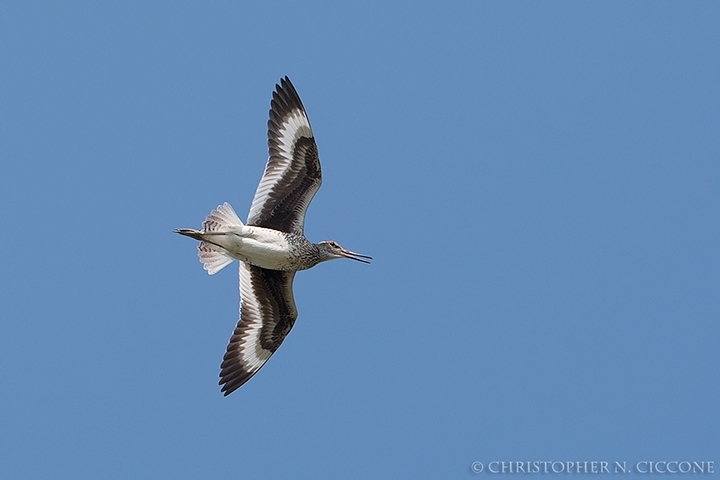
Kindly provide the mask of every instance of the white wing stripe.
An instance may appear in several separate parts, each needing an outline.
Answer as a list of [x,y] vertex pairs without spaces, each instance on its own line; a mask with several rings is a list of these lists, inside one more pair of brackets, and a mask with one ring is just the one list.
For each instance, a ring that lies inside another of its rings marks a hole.
[[241,312],[245,307],[247,315],[242,317],[244,321],[248,322],[248,329],[244,332],[245,336],[240,342],[239,352],[244,370],[252,372],[257,371],[269,358],[273,352],[262,348],[260,338],[260,333],[263,326],[263,321],[261,311],[258,304],[257,298],[254,292],[251,280],[250,269],[244,262],[240,262],[240,269],[239,267],[240,278]]
[[303,136],[312,137],[312,132],[307,118],[301,110],[295,108],[289,116],[285,117],[284,122],[279,132],[279,141],[282,151],[286,154],[285,159],[288,163],[294,158],[292,154],[297,140]]
[[296,141],[301,137],[312,137],[312,131],[307,117],[303,111],[299,109],[294,109],[290,114],[283,119],[283,124],[279,131],[279,149],[282,154],[272,159],[274,163],[270,164],[269,158],[265,173],[257,189],[248,215],[248,219],[253,218],[260,213],[273,188],[283,177],[291,166],[293,158],[293,153]]

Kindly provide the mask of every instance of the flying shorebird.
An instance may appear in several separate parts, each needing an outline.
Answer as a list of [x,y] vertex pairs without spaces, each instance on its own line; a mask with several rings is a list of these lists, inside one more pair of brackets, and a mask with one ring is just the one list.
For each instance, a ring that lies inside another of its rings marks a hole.
[[298,314],[294,300],[292,286],[296,271],[310,268],[324,261],[340,258],[348,258],[366,263],[371,257],[346,250],[334,241],[323,241],[317,244],[309,242],[304,235],[304,219],[309,204],[321,185],[321,170],[316,143],[303,104],[287,75],[273,91],[268,128],[269,158],[262,178],[254,196],[246,224],[242,222],[228,202],[219,206],[206,217],[202,230],[176,229],[176,233],[199,240],[198,255],[208,274],[213,275],[235,260],[239,260],[240,318],[227,347],[221,366],[220,379],[221,391],[227,396],[248,381],[266,362],[279,347],[293,326]]

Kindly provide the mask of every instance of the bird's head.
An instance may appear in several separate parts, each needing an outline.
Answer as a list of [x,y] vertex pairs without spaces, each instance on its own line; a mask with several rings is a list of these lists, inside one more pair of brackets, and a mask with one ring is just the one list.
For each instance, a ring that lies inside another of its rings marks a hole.
[[370,263],[369,261],[372,257],[360,254],[343,249],[337,242],[331,240],[321,241],[318,245],[324,261],[339,258],[347,258],[366,263]]

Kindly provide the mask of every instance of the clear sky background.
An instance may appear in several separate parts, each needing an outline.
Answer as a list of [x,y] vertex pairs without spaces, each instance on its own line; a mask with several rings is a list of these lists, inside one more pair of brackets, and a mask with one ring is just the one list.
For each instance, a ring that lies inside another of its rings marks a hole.
[[[470,471],[473,461],[720,461],[720,428],[720,5],[716,2],[366,2],[336,2],[3,2],[0,6],[0,205],[2,260],[0,271],[0,477],[11,479],[485,478]],[[257,376],[226,399],[217,386],[219,365],[238,315],[237,267],[232,266],[211,278],[202,270],[193,241],[171,233],[177,227],[198,227],[211,209],[228,200],[244,220],[267,157],[267,116],[274,83],[289,74],[306,106],[320,150],[325,183],[309,209],[305,232],[312,241],[331,239],[376,259],[371,266],[345,260],[326,263],[296,276],[295,291],[300,317],[284,344]]]

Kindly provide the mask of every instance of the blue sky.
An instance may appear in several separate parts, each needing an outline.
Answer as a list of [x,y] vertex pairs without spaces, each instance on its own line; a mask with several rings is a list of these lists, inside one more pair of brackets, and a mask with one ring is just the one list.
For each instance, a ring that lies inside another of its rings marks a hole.
[[[715,461],[719,459],[720,221],[720,5],[709,2],[368,2],[175,3],[171,2],[4,2],[0,7],[0,210],[3,258],[0,281],[0,477],[44,479],[269,478],[477,478],[470,467],[473,461]],[[305,232],[312,241],[331,239],[376,259],[372,265],[336,260],[297,275],[295,293],[300,317],[284,344],[257,376],[226,399],[217,386],[219,364],[238,315],[237,268],[231,267],[210,278],[202,269],[193,242],[172,233],[176,227],[198,227],[211,209],[228,200],[244,220],[267,157],[266,122],[273,85],[289,74],[305,103],[320,151],[325,183],[309,209]]]

